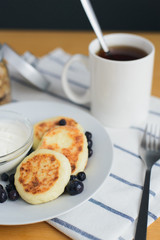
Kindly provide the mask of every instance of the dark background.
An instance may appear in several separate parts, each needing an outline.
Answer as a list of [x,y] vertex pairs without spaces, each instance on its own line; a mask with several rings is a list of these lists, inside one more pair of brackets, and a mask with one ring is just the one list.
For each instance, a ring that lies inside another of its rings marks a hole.
[[[0,0],[0,29],[42,29],[65,30],[91,30],[91,27],[81,5],[80,0]],[[98,19],[103,30],[123,30],[156,31],[160,30],[160,0],[90,0],[96,13]]]

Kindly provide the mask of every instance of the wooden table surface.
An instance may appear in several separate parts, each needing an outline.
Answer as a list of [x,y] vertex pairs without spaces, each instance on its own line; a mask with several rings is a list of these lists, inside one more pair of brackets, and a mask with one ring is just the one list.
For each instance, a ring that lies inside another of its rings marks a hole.
[[[4,30],[0,30],[0,43],[7,43],[16,50],[19,54],[23,54],[27,50],[31,52],[35,55],[40,57],[46,54],[52,50],[58,47],[62,48],[66,51],[72,54],[79,53],[88,55],[88,45],[95,36],[93,32],[75,31],[28,31]],[[69,238],[45,222],[18,226],[0,226],[0,240],[45,240],[69,240]],[[160,33],[142,32],[134,32],[152,41],[155,46],[156,50],[155,61],[152,90],[152,95],[160,97],[160,67],[159,69],[160,61]],[[160,217],[148,228],[147,236],[147,240],[160,240]]]

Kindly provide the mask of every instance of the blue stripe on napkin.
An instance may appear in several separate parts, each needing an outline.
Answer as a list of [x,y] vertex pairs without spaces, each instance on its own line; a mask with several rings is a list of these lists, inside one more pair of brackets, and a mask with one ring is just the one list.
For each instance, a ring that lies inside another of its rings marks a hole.
[[144,132],[144,129],[140,127],[134,126],[129,127],[132,129],[134,129]]
[[118,240],[126,240],[124,238],[120,237],[119,236]]
[[67,228],[83,236],[84,236],[89,239],[94,240],[101,240],[101,239],[94,236],[78,228],[73,225],[69,224],[69,223],[62,220],[58,218],[53,218],[52,221],[61,225],[62,226]]
[[149,110],[149,113],[157,116],[160,116],[160,113],[158,112],[154,112],[156,111]]
[[[115,144],[113,146],[118,149],[127,153],[137,158],[141,159],[140,155],[138,155],[122,147]],[[155,163],[154,166],[160,167],[160,163]]]
[[158,217],[157,216],[149,211],[148,210],[148,215],[154,219],[155,221]]
[[[135,126],[131,126],[130,128],[139,130],[140,131],[144,132],[145,130],[145,129]],[[150,132],[146,132],[148,133],[146,134],[154,137],[158,139],[159,139],[159,136],[154,135],[156,134],[151,134]]]
[[123,151],[137,158],[140,158],[141,159],[140,155],[138,155],[126,149],[125,149],[122,147],[115,144],[113,146],[118,149]]
[[160,167],[160,163],[156,163],[153,165]]
[[134,219],[132,217],[125,214],[121,212],[106,205],[101,202],[98,201],[92,198],[90,199],[89,200],[89,201],[101,207],[106,210],[118,215],[131,221],[132,222],[134,222]]
[[[109,176],[113,178],[126,184],[130,186],[131,186],[141,189],[142,191],[144,187],[140,185],[132,183],[116,175],[112,173],[111,172]],[[150,190],[150,194],[153,196],[157,195],[156,194],[154,191]]]

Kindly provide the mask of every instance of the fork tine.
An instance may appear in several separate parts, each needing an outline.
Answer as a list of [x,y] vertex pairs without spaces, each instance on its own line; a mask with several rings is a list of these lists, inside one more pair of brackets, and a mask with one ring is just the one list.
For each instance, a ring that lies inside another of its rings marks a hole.
[[154,133],[153,140],[153,150],[156,151],[158,150],[158,145],[156,144],[157,142],[156,136],[157,132],[157,126],[155,125]]
[[158,143],[158,151],[160,151],[160,128],[159,130]]
[[153,150],[153,143],[152,138],[153,140],[152,133],[153,129],[152,131],[153,127],[154,126],[150,125],[149,137],[148,144],[148,148],[149,150]]
[[141,143],[142,147],[146,148],[147,146],[147,133],[148,125],[146,125],[142,139]]
[[155,151],[155,152],[160,151],[160,129],[159,132],[159,137],[157,137],[157,125],[153,126],[151,123],[150,128],[148,134],[149,135],[146,141],[147,142],[146,145],[146,150]]

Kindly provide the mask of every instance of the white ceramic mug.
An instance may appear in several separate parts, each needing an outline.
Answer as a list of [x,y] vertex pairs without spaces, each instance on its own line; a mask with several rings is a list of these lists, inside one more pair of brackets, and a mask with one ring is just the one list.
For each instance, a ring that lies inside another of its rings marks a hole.
[[[96,39],[91,42],[89,46],[89,58],[83,55],[74,55],[66,64],[63,70],[62,77],[62,83],[64,91],[71,100],[79,104],[91,103],[91,113],[106,126],[111,127],[129,127],[129,126],[143,123],[146,119],[147,115],[151,90],[153,69],[154,57],[154,51],[155,53],[154,45],[148,40],[137,35],[121,33],[116,33],[104,36],[107,46],[129,46],[139,48],[147,53],[147,56],[136,60],[126,61],[108,60],[96,55],[100,47],[98,40]],[[91,80],[91,85],[89,90],[87,90],[85,94],[81,96],[77,95],[70,87],[67,77],[68,68],[74,61],[82,61],[89,68]]]

